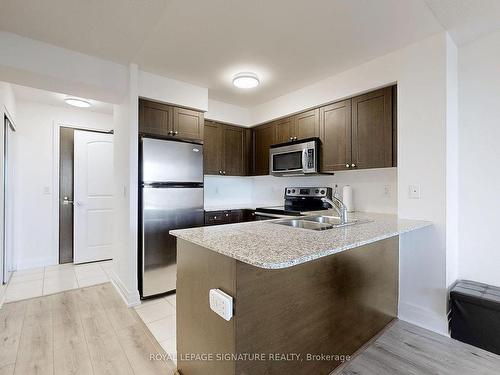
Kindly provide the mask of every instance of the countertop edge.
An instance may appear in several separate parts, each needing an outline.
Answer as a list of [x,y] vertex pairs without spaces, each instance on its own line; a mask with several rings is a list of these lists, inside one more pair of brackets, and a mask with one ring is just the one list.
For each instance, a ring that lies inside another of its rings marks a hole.
[[390,232],[385,233],[374,237],[342,246],[335,247],[297,258],[291,260],[286,262],[276,263],[265,263],[239,256],[236,254],[219,249],[212,248],[202,241],[198,241],[188,236],[183,236],[182,232],[176,230],[169,232],[174,236],[181,239],[195,244],[215,252],[229,257],[253,266],[264,269],[283,269],[288,268],[335,254],[355,248],[386,239],[410,232],[428,227],[433,225],[433,223],[428,221],[417,221],[409,219],[399,219],[402,221],[411,221],[413,226]]

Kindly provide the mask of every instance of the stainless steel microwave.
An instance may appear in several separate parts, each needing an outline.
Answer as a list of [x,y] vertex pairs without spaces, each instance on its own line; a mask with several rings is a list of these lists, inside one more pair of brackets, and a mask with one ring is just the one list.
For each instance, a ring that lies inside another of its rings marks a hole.
[[302,140],[289,142],[281,144],[272,145],[270,148],[270,174],[278,176],[291,176],[298,175],[315,174],[319,173],[319,152],[320,142],[319,138],[310,138]]

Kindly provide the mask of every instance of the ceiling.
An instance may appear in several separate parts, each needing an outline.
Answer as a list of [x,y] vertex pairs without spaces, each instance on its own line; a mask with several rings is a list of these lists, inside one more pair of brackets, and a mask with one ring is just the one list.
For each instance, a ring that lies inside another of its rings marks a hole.
[[80,108],[67,105],[64,100],[68,95],[60,93],[57,93],[39,89],[12,84],[12,86],[16,100],[22,101],[22,100],[34,102],[42,104],[76,110],[87,111],[108,114],[113,114],[113,105],[111,104],[94,100],[84,99],[90,102],[92,106],[88,108]]
[[[121,63],[137,62],[143,70],[210,88],[210,98],[246,107],[250,107],[312,83],[446,29],[459,44],[471,40],[484,33],[500,28],[500,0],[227,0],[29,0],[0,0],[0,29],[69,49]],[[232,76],[239,71],[251,71],[257,73],[262,81],[259,87],[246,91],[235,89],[231,83]]]

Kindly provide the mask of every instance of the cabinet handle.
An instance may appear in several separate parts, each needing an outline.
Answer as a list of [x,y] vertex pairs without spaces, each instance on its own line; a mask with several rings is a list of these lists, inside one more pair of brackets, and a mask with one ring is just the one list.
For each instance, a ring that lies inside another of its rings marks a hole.
[[225,214],[227,218],[228,216],[230,215],[226,213],[227,214]]
[[293,140],[298,140],[298,137],[294,136],[296,137],[293,137]]
[[290,141],[293,141],[293,137],[290,137]]
[[176,131],[175,130],[174,135],[177,135],[178,133],[178,131]]
[[348,164],[345,165],[347,169],[348,168],[351,166]]
[[222,174],[222,172],[223,171],[219,170],[219,174],[223,175]]
[[351,163],[351,167],[354,168],[357,166],[353,163],[352,165]]
[[173,135],[173,131],[169,131],[168,134],[169,135]]
[[222,175],[226,175],[226,171],[221,172],[224,174]]

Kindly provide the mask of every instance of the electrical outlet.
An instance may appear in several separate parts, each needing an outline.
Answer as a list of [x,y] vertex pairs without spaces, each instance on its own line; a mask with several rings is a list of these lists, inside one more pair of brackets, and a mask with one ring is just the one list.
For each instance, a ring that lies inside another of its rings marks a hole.
[[420,199],[421,195],[420,190],[420,185],[418,184],[416,185],[409,185],[409,195],[410,199]]
[[233,298],[219,289],[210,289],[209,294],[209,302],[211,310],[218,314],[220,316],[227,321],[230,321],[233,315]]

